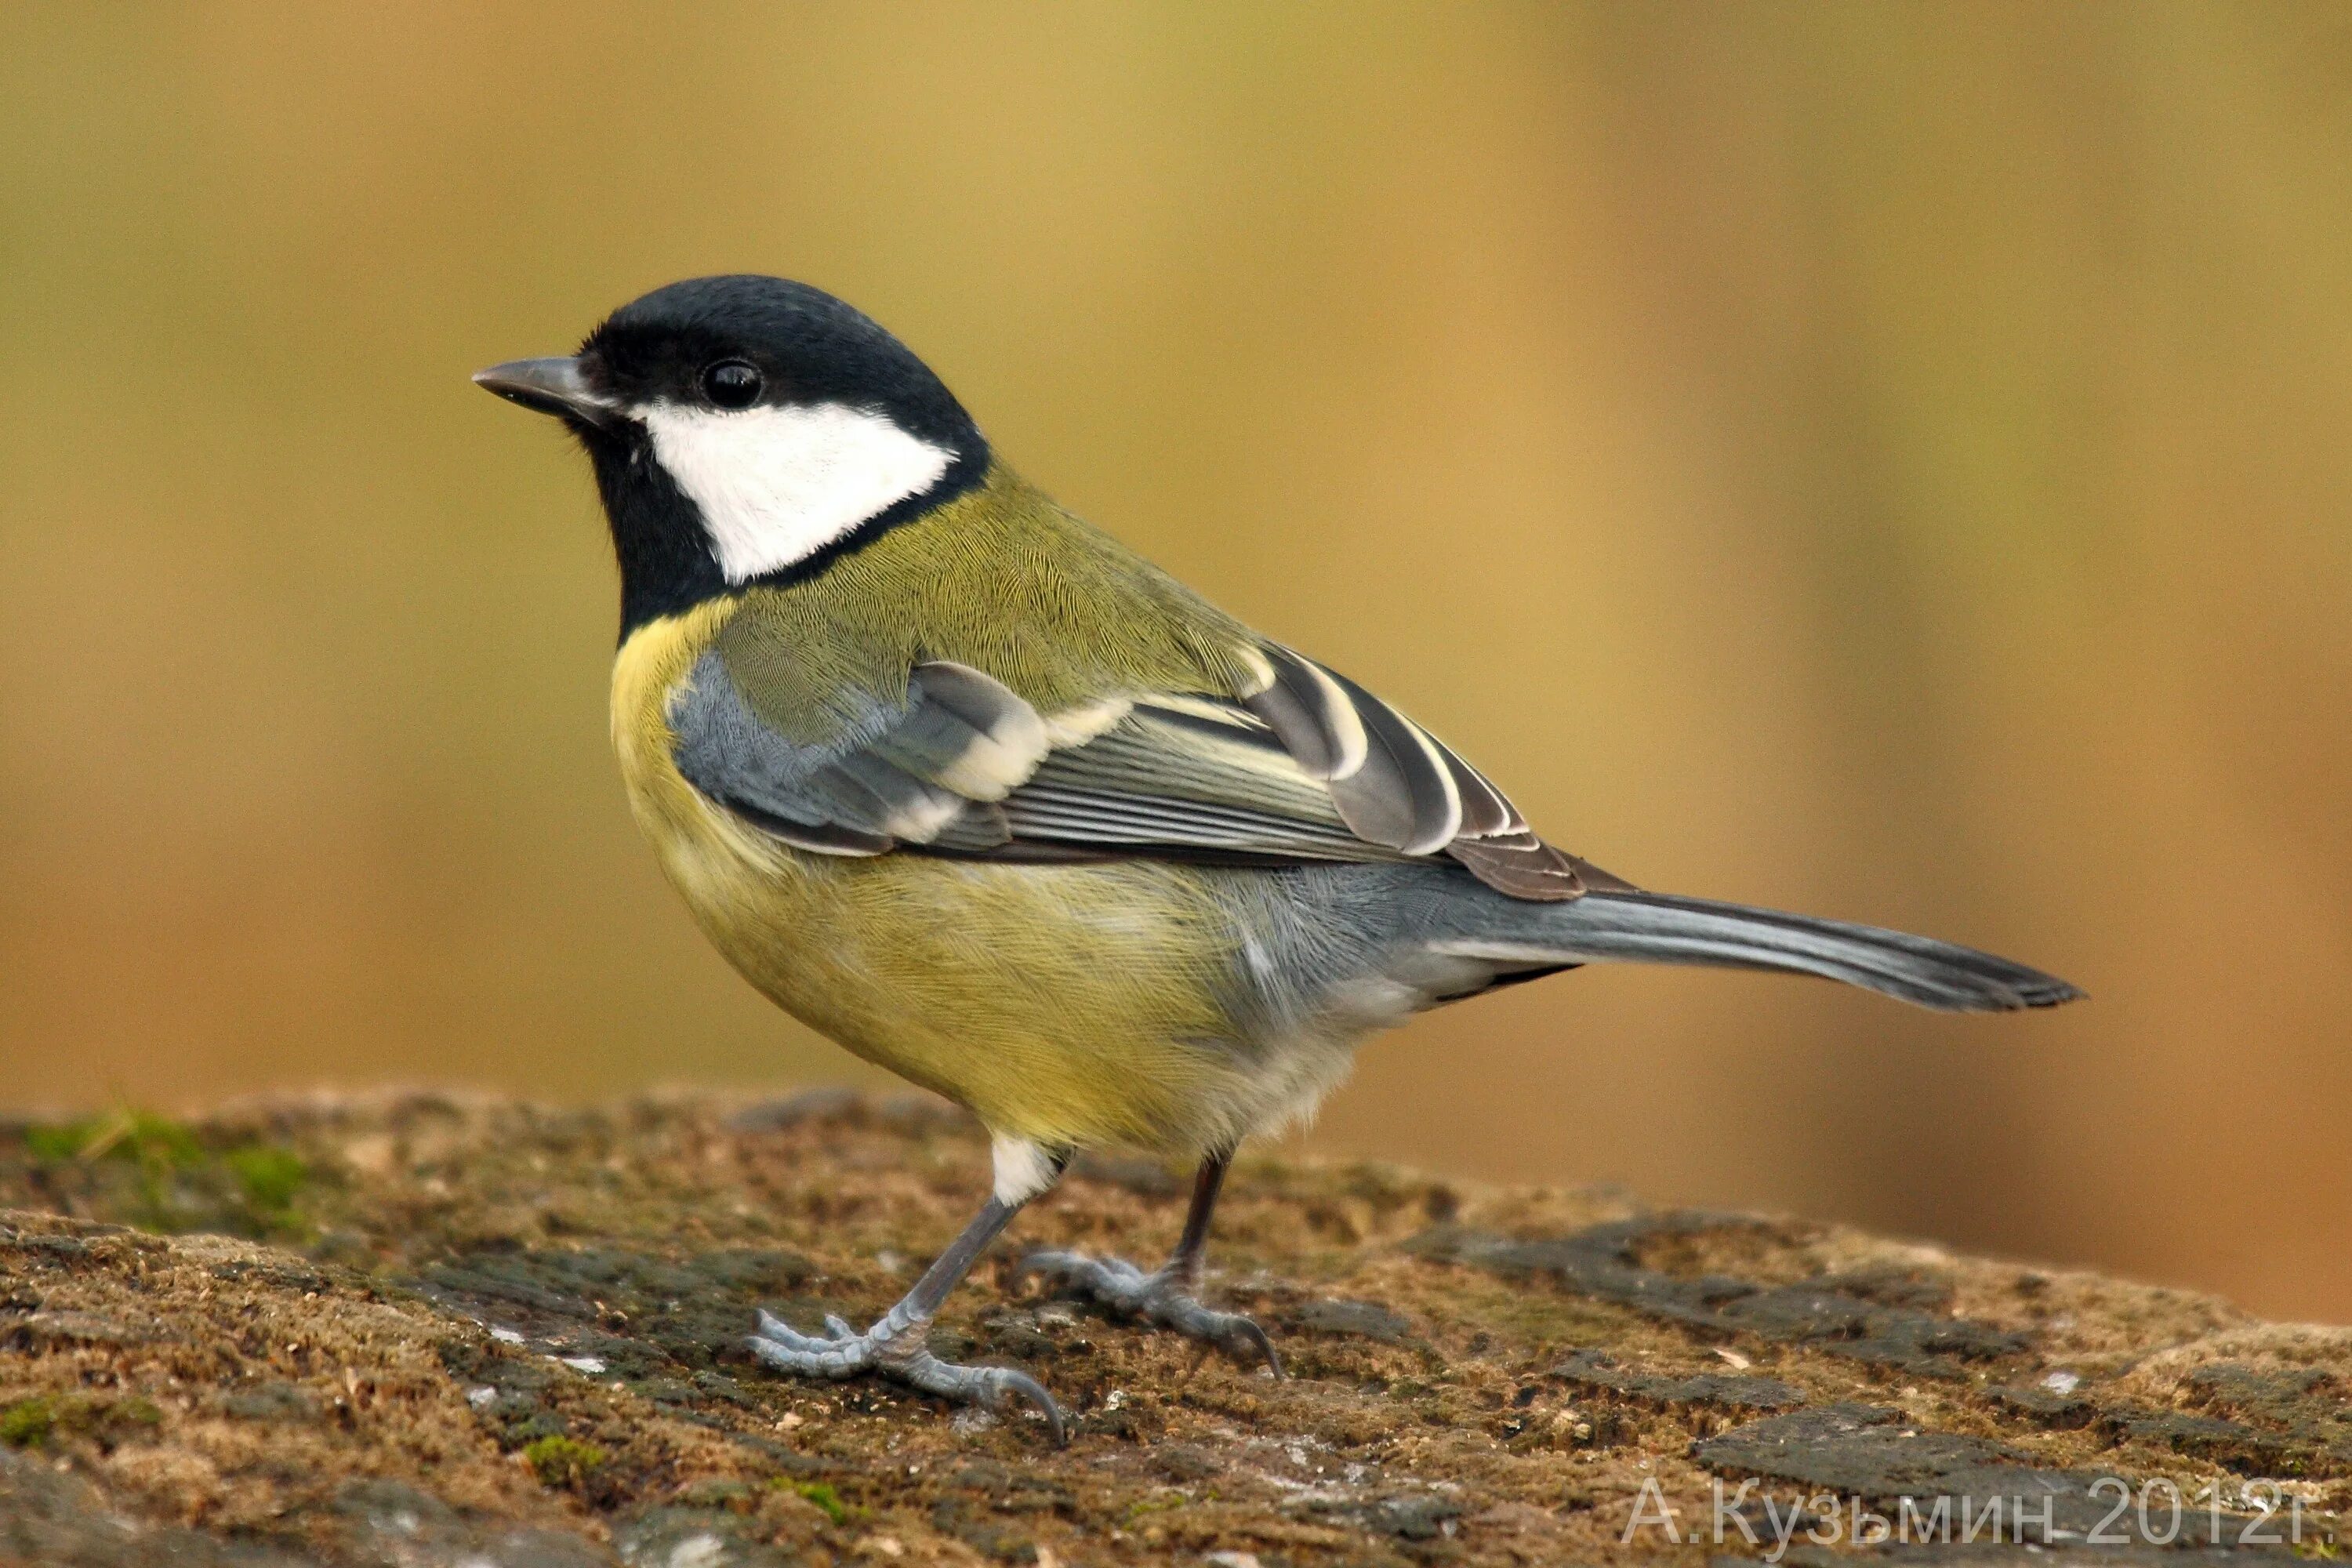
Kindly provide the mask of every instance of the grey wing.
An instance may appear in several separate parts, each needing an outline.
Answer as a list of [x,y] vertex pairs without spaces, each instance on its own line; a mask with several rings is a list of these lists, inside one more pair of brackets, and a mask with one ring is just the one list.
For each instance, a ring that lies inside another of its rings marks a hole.
[[784,841],[815,852],[867,857],[903,847],[943,854],[1033,859],[1104,858],[1132,855],[1252,863],[1407,861],[1445,853],[1497,890],[1532,900],[1574,898],[1588,888],[1629,886],[1542,841],[1486,778],[1384,702],[1289,650],[1267,647],[1275,679],[1258,696],[1239,700],[1198,694],[1161,693],[1100,702],[1079,713],[1045,715],[981,670],[941,660],[915,666],[900,701],[870,697],[821,744],[793,743],[758,718],[717,652],[704,656],[670,707],[678,769],[704,795]]
[[1180,695],[1097,704],[1080,714],[1045,716],[992,677],[958,663],[929,661],[911,670],[903,702],[870,699],[824,743],[795,743],[761,720],[716,652],[703,657],[672,700],[668,714],[679,772],[704,795],[784,842],[820,853],[869,857],[899,848],[1008,858],[1105,858],[1126,855],[1260,861],[1412,859],[1398,848],[1367,842],[1350,829],[1326,786],[1301,768],[1264,722],[1236,704]]
[[1390,705],[1354,682],[1286,647],[1263,645],[1274,678],[1246,706],[1276,735],[1303,768],[1325,782],[1338,810],[1351,830],[1369,841],[1418,855],[1446,853],[1491,886],[1516,898],[1540,900],[1572,899],[1591,889],[1633,890],[1632,884],[1542,840],[1501,792],[1462,758]]
[[668,717],[676,738],[673,756],[682,774],[705,795],[789,843],[817,852],[865,856],[883,854],[903,842],[928,843],[947,835],[979,848],[1003,843],[1010,835],[994,803],[1033,770],[1048,747],[1045,727],[1033,708],[991,678],[961,665],[941,662],[917,666],[898,703],[871,696],[823,742],[794,742],[761,720],[716,651],[701,658],[671,702]]
[[1161,694],[1133,700],[1118,721],[1080,745],[1050,752],[1029,780],[1002,804],[1015,842],[1213,858],[1286,862],[1406,860],[1418,858],[1399,847],[1369,841],[1350,827],[1327,785],[1300,765],[1268,726],[1237,703],[1195,695]]

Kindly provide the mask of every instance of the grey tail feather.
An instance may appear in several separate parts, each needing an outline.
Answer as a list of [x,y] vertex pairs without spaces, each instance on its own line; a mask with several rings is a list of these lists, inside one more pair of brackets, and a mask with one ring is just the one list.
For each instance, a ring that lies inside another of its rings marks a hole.
[[1633,962],[1716,966],[1811,974],[1856,985],[1926,1007],[1956,1012],[1993,1012],[2058,1005],[2085,994],[2069,983],[2006,959],[1947,942],[1889,930],[1753,907],[1647,892],[1595,890],[1572,902],[1519,907],[1510,931],[1458,935],[1442,946],[1465,955],[1510,962]]

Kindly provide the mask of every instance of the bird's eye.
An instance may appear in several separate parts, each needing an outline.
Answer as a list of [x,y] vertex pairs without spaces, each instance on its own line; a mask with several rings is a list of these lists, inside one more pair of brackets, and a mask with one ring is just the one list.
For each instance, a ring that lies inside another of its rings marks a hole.
[[763,378],[757,367],[741,360],[728,360],[712,364],[702,373],[701,384],[704,394],[713,405],[720,408],[733,410],[745,408],[757,401],[763,388]]

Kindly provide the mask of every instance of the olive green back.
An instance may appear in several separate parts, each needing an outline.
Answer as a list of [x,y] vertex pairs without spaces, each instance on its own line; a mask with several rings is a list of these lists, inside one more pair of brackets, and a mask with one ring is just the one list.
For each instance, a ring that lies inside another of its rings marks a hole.
[[751,589],[714,646],[759,717],[789,741],[824,745],[870,710],[877,698],[895,707],[904,700],[908,671],[922,659],[950,659],[982,668],[1048,715],[1112,695],[1150,690],[1244,696],[1263,682],[1249,656],[1258,640],[1247,628],[998,464],[982,485],[828,564],[817,576],[786,586]]

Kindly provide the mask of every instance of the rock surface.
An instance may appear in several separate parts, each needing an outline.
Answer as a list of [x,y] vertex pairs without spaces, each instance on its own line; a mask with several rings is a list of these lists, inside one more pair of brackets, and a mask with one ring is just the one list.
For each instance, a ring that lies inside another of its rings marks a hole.
[[2352,1486],[2352,1331],[2263,1324],[2210,1298],[1990,1262],[1783,1218],[1643,1210],[1618,1193],[1488,1189],[1377,1165],[1244,1162],[1220,1214],[1212,1299],[1257,1315],[1284,1349],[1287,1381],[1005,1280],[1020,1247],[1053,1244],[1157,1258],[1180,1226],[1184,1184],[1149,1161],[1087,1160],[980,1268],[934,1331],[940,1354],[1022,1365],[1050,1384],[1077,1421],[1071,1446],[1054,1450],[1037,1421],[956,1412],[881,1383],[788,1384],[757,1370],[740,1342],[758,1304],[803,1325],[878,1313],[961,1223],[986,1186],[985,1142],[944,1106],[817,1091],[772,1102],[677,1097],[585,1112],[434,1095],[256,1104],[187,1125],[142,1117],[0,1126],[0,1563],[688,1568],[804,1563],[1560,1563],[1737,1555],[1815,1563],[1855,1548],[1886,1558],[2123,1562],[2330,1556]]

